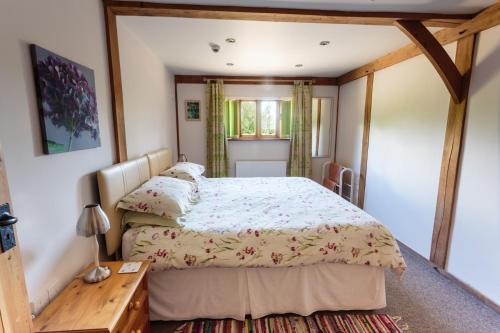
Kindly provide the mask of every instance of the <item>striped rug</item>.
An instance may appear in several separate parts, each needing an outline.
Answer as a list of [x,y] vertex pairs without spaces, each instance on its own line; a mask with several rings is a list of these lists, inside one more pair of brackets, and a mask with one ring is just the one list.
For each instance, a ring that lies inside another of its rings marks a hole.
[[284,316],[268,317],[257,319],[247,319],[244,321],[239,321],[231,319],[215,320],[198,320],[187,322],[177,329],[175,333],[401,333],[403,332],[389,315],[383,314],[319,314],[305,317],[297,316]]

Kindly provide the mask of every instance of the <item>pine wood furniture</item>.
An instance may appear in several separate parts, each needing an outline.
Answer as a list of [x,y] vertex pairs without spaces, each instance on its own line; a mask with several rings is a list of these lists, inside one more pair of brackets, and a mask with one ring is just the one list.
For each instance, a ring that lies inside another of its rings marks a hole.
[[85,271],[77,276],[52,303],[50,303],[34,321],[35,332],[79,332],[108,333],[149,333],[149,309],[147,275],[148,262],[143,262],[138,273],[126,274],[116,274],[123,263],[121,260],[116,262],[106,262],[101,264],[111,267],[112,275],[107,279],[99,283],[87,284],[83,281],[83,275],[94,266],[91,264]]

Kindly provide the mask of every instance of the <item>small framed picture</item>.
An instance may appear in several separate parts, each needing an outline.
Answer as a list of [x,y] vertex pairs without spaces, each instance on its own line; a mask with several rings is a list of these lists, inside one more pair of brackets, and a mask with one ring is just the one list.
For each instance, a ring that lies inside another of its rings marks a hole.
[[200,119],[200,101],[198,100],[186,100],[185,103],[185,117],[187,121],[199,121]]

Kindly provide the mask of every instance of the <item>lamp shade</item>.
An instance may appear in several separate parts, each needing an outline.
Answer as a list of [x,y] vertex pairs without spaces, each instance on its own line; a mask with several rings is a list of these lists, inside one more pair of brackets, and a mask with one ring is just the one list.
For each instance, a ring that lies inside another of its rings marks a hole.
[[101,234],[105,234],[110,228],[110,224],[108,218],[104,212],[98,204],[91,204],[85,206],[78,220],[77,227],[77,235],[86,237],[90,237],[94,235]]

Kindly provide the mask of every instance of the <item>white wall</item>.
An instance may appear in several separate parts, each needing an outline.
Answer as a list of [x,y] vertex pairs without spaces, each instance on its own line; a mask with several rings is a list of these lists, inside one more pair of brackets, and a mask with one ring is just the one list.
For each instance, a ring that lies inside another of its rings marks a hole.
[[[177,84],[178,109],[179,129],[179,153],[183,153],[187,155],[188,160],[195,163],[206,165],[206,119],[205,86],[201,84]],[[185,100],[200,100],[200,121],[185,121]]]
[[[206,124],[205,85],[201,84],[178,84],[179,133],[180,149],[181,153],[187,154],[189,160],[197,163],[206,164]],[[230,174],[234,177],[234,163],[238,160],[288,160],[289,148],[289,141],[282,140],[274,141],[229,141]],[[225,84],[225,97],[245,97],[252,98],[275,97],[292,97],[292,87],[285,85],[237,85]],[[201,121],[185,121],[184,103],[185,99],[200,99]],[[335,120],[337,97],[337,86],[315,86],[313,90],[313,97],[334,97],[333,118]],[[330,159],[327,158],[313,158],[313,179],[317,181],[321,180],[321,165]],[[335,132],[335,125],[332,121],[332,132],[331,156],[333,156]]]
[[353,202],[357,203],[359,176],[361,164],[362,143],[364,123],[364,117],[365,101],[367,78],[363,77],[340,86],[338,126],[336,161],[342,165],[352,168],[354,173],[354,185]]
[[[84,204],[97,201],[95,171],[112,163],[114,154],[112,120],[103,10],[100,0],[79,1],[75,0],[49,0],[41,1],[19,0],[5,0],[0,2],[0,42],[2,46],[0,68],[0,141],[3,147],[6,166],[15,213],[19,217],[18,232],[30,300],[46,301],[47,289],[52,287],[56,290],[61,288],[92,260],[92,241],[75,235],[76,222]],[[29,43],[34,43],[94,70],[101,143],[99,148],[52,155],[43,155],[41,134],[29,48]]]
[[[443,145],[450,96],[444,84],[427,58],[421,55],[375,73],[374,79],[366,190],[365,195],[365,210],[389,227],[397,238],[425,257],[429,258],[431,245]],[[445,48],[454,60],[456,42]]]
[[[429,258],[434,222],[440,167],[450,96],[434,69],[426,58],[420,56],[375,73],[366,193],[365,209],[389,227],[396,237],[425,257]],[[479,34],[471,81],[462,157],[448,266],[449,272],[496,302],[500,304],[500,252],[498,248],[500,237],[500,40],[500,26]],[[366,79],[359,79],[340,87],[339,122],[338,130],[337,161],[353,167],[358,173],[361,151]],[[456,43],[445,47],[454,60]]]
[[500,242],[500,25],[479,34],[478,41],[472,74],[465,131],[464,145],[457,197],[448,269],[452,274],[490,298],[500,305],[500,251],[498,247]]
[[160,59],[138,38],[129,30],[119,17],[117,19],[122,80],[126,137],[128,158],[132,159],[143,155],[148,152],[165,147],[172,149],[173,156],[177,156],[176,142],[174,80],[174,76],[168,70]]

